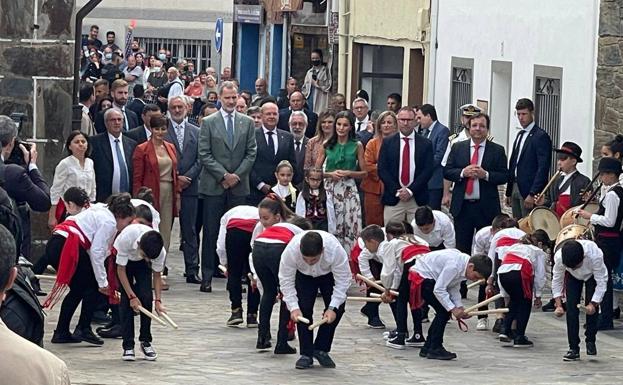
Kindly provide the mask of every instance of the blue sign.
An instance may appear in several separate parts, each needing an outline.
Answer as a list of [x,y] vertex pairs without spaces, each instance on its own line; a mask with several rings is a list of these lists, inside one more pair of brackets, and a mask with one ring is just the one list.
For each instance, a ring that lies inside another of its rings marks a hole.
[[217,53],[221,53],[223,38],[223,19],[219,17],[216,21],[215,32],[215,46]]

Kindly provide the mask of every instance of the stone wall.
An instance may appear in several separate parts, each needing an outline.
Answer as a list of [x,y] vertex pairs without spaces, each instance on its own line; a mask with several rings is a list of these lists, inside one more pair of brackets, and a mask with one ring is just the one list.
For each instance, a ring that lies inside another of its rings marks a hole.
[[[47,180],[51,185],[55,166],[63,156],[62,151],[63,143],[71,128],[71,99],[72,81],[67,79],[73,77],[73,30],[75,5],[74,0],[0,0],[0,114],[9,115],[14,112],[20,112],[27,115],[20,136],[26,139],[33,139],[37,144],[39,155],[38,165]],[[47,228],[47,213],[33,215],[33,240],[35,244],[33,256],[39,256],[41,247],[50,234]]]

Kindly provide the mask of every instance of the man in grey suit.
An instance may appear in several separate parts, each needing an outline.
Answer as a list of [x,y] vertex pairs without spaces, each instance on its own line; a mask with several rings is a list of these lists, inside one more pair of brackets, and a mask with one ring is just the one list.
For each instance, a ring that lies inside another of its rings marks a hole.
[[302,111],[293,111],[289,119],[289,127],[294,139],[294,149],[296,161],[295,171],[295,175],[298,179],[300,186],[305,174],[304,163],[307,143],[309,139],[305,135],[308,125],[307,115]]
[[419,124],[418,134],[427,138],[432,142],[433,152],[433,173],[428,183],[429,202],[428,205],[435,210],[440,210],[443,194],[443,167],[441,164],[448,146],[449,138],[450,134],[449,129],[438,121],[435,107],[430,104],[423,104],[417,112],[416,119]]
[[168,109],[170,120],[165,140],[175,145],[176,149],[178,165],[178,184],[182,190],[179,217],[180,228],[185,266],[186,282],[198,284],[202,282],[198,275],[199,271],[198,236],[195,226],[198,208],[198,198],[199,176],[201,168],[198,157],[198,146],[199,128],[189,123],[186,118],[188,113],[185,102],[182,97],[176,96],[168,100]]
[[200,163],[202,167],[199,186],[199,194],[204,199],[203,218],[204,223],[201,264],[202,276],[202,282],[200,290],[204,292],[211,292],[211,282],[214,271],[216,259],[216,243],[220,226],[220,219],[225,212],[233,207],[244,204],[249,193],[249,175],[255,161],[257,148],[255,136],[254,124],[252,119],[234,111],[238,95],[236,86],[233,82],[227,81],[221,85],[219,92],[221,107],[218,113],[213,114],[203,120],[199,134],[198,150]]

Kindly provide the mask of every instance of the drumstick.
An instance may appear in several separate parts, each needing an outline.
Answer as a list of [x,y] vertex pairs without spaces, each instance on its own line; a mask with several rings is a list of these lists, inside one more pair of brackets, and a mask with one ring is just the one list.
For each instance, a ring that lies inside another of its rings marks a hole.
[[154,314],[143,307],[141,306],[138,307],[138,308],[140,312],[147,316],[153,320],[159,323],[164,326],[168,326],[164,321]]
[[36,278],[40,280],[46,280],[55,281],[57,277],[56,276],[48,275],[35,275]]
[[347,300],[352,301],[366,302],[381,303],[382,301],[383,300],[379,297],[347,297]]
[[498,299],[503,297],[504,296],[500,293],[499,293],[483,301],[464,310],[465,313],[469,313],[473,311]]
[[308,327],[308,330],[312,331],[313,330],[318,327],[328,322],[328,320],[327,318],[323,318],[320,320],[315,322]]
[[496,314],[501,314],[508,313],[510,309],[506,308],[501,308],[499,309],[495,309],[480,311],[474,311],[468,312],[468,315],[473,316],[481,315]]
[[297,319],[298,322],[301,322],[306,324],[310,324],[310,321],[306,318],[302,316],[298,316]]
[[227,274],[227,269],[224,265],[220,264],[219,263],[218,268],[224,273],[222,274]]
[[177,324],[168,316],[168,314],[163,312],[159,315],[175,329],[177,329],[179,328]]
[[[369,279],[361,274],[357,274],[356,276],[363,281],[369,286],[377,289],[383,292],[385,291],[385,288],[374,281]],[[390,293],[395,296],[398,296],[399,294],[398,292],[391,290],[390,289]]]
[[485,281],[484,279],[480,279],[480,280],[475,281],[467,285],[467,289],[471,289],[471,288],[482,285]]

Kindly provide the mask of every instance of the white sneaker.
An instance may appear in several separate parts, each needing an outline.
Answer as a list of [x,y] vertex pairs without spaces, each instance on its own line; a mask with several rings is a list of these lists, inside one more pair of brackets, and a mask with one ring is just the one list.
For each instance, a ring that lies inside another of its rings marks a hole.
[[122,360],[125,361],[135,361],[135,353],[133,349],[127,349],[123,351]]
[[487,331],[488,329],[488,319],[486,318],[485,318],[478,319],[478,320],[476,328],[477,331]]

